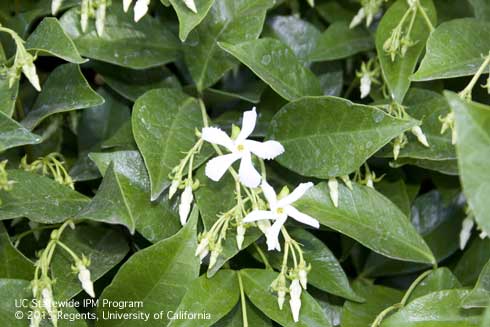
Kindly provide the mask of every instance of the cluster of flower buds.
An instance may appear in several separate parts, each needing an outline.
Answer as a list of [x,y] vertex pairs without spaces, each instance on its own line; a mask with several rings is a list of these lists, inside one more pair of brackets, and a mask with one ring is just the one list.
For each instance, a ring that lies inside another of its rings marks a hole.
[[372,24],[373,20],[381,11],[382,4],[388,0],[361,0],[361,7],[357,13],[353,18],[350,24],[351,29],[361,24],[364,19],[366,22],[366,27],[368,27]]
[[[147,13],[148,12],[151,1],[152,0],[136,0],[136,2],[134,6],[134,21],[137,22],[144,17]],[[197,13],[197,9],[194,0],[183,0],[183,1],[187,8],[191,10],[192,12]],[[127,12],[133,1],[134,0],[123,0],[123,6],[124,12]]]
[[4,160],[0,162],[0,190],[8,191],[12,190],[14,183],[14,181],[9,180],[8,177],[8,173],[6,167],[8,160]]
[[376,177],[376,173],[370,169],[366,162],[364,165],[364,177],[361,176],[361,172],[360,169],[356,172],[355,177],[358,183],[365,185],[370,188],[374,189],[374,183],[381,181],[384,176],[384,174],[379,177]]
[[45,275],[38,279],[36,275],[35,278],[31,283],[31,286],[33,297],[40,305],[36,305],[32,308],[33,310],[30,320],[30,327],[39,327],[42,321],[43,317],[43,312],[47,312],[53,325],[57,327],[57,321],[58,317],[57,310],[54,299],[53,294],[52,287],[55,282]]
[[356,76],[360,79],[360,87],[361,99],[365,98],[370,94],[371,90],[372,84],[380,84],[379,79],[381,71],[378,62],[376,58],[372,58],[367,62],[362,62],[360,71],[356,72]]
[[39,172],[43,175],[51,175],[55,181],[63,185],[66,185],[73,189],[74,189],[74,184],[73,180],[67,171],[64,166],[64,160],[63,156],[59,153],[54,152],[42,157],[38,158],[31,163],[27,163],[27,156],[24,156],[21,160],[19,167],[27,171],[35,172]]

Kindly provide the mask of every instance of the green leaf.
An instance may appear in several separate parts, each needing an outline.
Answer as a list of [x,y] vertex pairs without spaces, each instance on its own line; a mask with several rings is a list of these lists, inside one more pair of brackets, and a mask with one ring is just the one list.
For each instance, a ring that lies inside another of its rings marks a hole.
[[405,182],[401,179],[394,181],[390,181],[384,178],[376,184],[376,190],[382,194],[390,200],[408,217],[411,215],[411,202]]
[[35,127],[43,120],[49,116],[58,113],[81,109],[101,105],[105,100],[92,89],[82,74],[78,65],[74,64],[65,64],[57,67],[49,76],[45,83],[30,112],[21,123],[28,129],[32,130]]
[[449,269],[445,267],[443,267],[432,271],[432,272],[417,285],[411,294],[408,301],[409,302],[418,298],[434,292],[459,288],[461,287],[461,284]]
[[10,240],[10,238],[5,228],[1,222],[0,224],[0,278],[9,278],[31,280],[34,275],[34,263],[32,262],[13,246]]
[[24,217],[36,222],[47,224],[53,224],[62,222],[67,219],[73,217],[88,203],[89,199],[83,195],[66,186],[62,185],[47,177],[21,170],[8,170],[8,178],[15,183],[11,191],[0,191],[0,199],[2,203],[0,207],[0,220]]
[[[16,305],[15,300],[31,299],[30,282],[25,280],[17,279],[0,279],[0,293],[5,300],[0,302],[0,319],[5,326],[14,327],[23,327],[28,326],[28,317],[27,319],[28,308],[19,309]],[[14,315],[18,312],[24,313],[20,320]]]
[[419,167],[430,170],[436,171],[446,175],[459,175],[458,168],[458,164],[457,160],[453,159],[445,160],[428,160],[422,159],[404,158],[400,158],[395,161],[390,162],[390,166],[393,168],[397,168],[402,167],[405,165],[411,165]]
[[76,64],[82,64],[88,60],[81,57],[74,43],[65,32],[56,18],[50,17],[45,17],[26,41],[26,49],[33,51],[39,51],[41,55],[45,54],[52,55]]
[[[166,238],[174,234],[180,229],[180,225],[178,215],[175,209],[175,205],[165,196],[153,202],[150,201],[150,185],[148,175],[146,171],[142,157],[137,151],[117,151],[109,153],[91,153],[90,157],[96,164],[102,174],[105,175],[109,167],[113,162],[113,171],[109,170],[109,174],[114,173],[115,181],[117,181],[119,190],[112,195],[112,199],[119,192],[126,206],[127,214],[134,219],[136,230],[152,243]],[[94,210],[95,216],[101,213]],[[108,198],[111,199],[111,194],[107,194]]]
[[[355,293],[350,286],[346,275],[337,259],[326,245],[312,234],[302,229],[297,228],[289,232],[293,239],[302,244],[303,255],[306,262],[312,265],[308,275],[308,283],[323,291],[345,298],[352,301],[362,302],[364,299]],[[273,251],[266,254],[271,258],[270,262],[276,269],[280,270],[281,268],[283,253]]]
[[168,175],[174,167],[178,165],[185,155],[197,141],[195,134],[195,129],[201,129],[203,125],[200,107],[197,100],[176,89],[156,89],[146,93],[137,100],[134,106],[132,117],[132,125],[135,140],[143,157],[148,171],[151,184],[151,199],[155,200],[170,183]]
[[37,135],[32,133],[17,122],[4,113],[0,111],[0,153],[10,148],[30,144],[36,144],[41,142],[41,137]]
[[347,175],[359,168],[364,162],[389,141],[403,132],[417,124],[416,120],[403,120],[392,117],[383,111],[374,107],[356,104],[341,98],[325,96],[326,97],[307,97],[292,102],[284,106],[274,117],[270,125],[269,137],[280,142],[285,148],[285,153],[278,157],[277,161],[282,165],[302,175],[324,178]]
[[450,93],[446,93],[446,97],[455,115],[456,122],[457,142],[456,146],[459,168],[463,189],[470,207],[474,214],[479,225],[485,232],[490,233],[490,203],[485,195],[490,192],[490,176],[488,173],[488,161],[490,157],[490,107],[472,102],[466,102],[459,98],[456,94]]
[[272,271],[257,269],[244,269],[239,272],[243,280],[244,289],[247,296],[253,304],[259,308],[264,314],[284,327],[291,327],[295,326],[300,327],[323,326],[327,327],[331,326],[321,307],[312,296],[305,292],[302,293],[301,300],[302,305],[298,322],[295,323],[292,318],[292,314],[289,306],[286,302],[282,310],[279,309],[276,296],[270,291],[270,283],[277,277],[278,273]]
[[[466,248],[462,256],[456,265],[453,270],[455,274],[464,286],[473,286],[476,282],[483,268],[490,258],[490,253],[488,250],[490,247],[490,239],[481,239],[478,237],[472,240]],[[468,269],[468,267],[472,267],[472,269]]]
[[[397,0],[388,10],[384,15],[380,23],[376,32],[376,47],[384,79],[387,85],[392,99],[401,104],[410,85],[410,78],[425,47],[426,42],[430,34],[430,30],[419,9],[410,34],[410,39],[416,43],[408,49],[402,58],[398,53],[394,61],[392,61],[391,55],[384,50],[383,47],[386,41],[390,36],[393,30],[399,23],[409,7],[406,0]],[[435,25],[436,21],[436,10],[432,0],[421,0],[420,4],[424,9],[432,24]],[[410,13],[404,25],[404,30],[408,28],[411,17]]]
[[446,290],[432,293],[416,299],[400,310],[383,321],[380,327],[474,327],[480,326],[481,318],[479,310],[467,310],[461,309],[461,301],[468,293],[468,291],[455,289],[457,290]]
[[[246,308],[247,318],[249,326],[258,327],[271,327],[272,324],[271,321],[254,306],[250,304],[251,303],[246,299]],[[235,307],[230,313],[215,324],[214,327],[243,327],[243,319],[242,312],[240,304],[235,306]]]
[[[92,281],[96,281],[104,275],[121,261],[125,257],[128,252],[129,248],[124,234],[117,230],[102,225],[94,226],[77,225],[76,230],[66,229],[62,235],[61,241],[66,244],[79,256],[84,255],[91,260],[88,268],[91,273],[91,277]],[[54,287],[54,295],[56,299],[64,301],[72,298],[82,290],[77,274],[73,273],[71,267],[73,264],[73,258],[61,248],[57,247],[51,264],[52,276],[56,279],[56,283]]]
[[426,54],[421,63],[420,67],[411,79],[415,81],[421,81],[464,76],[474,75],[478,69],[484,62],[483,56],[488,55],[490,47],[486,41],[490,36],[490,23],[471,18],[464,18],[449,21],[442,24],[434,31],[428,40]]
[[200,24],[202,20],[206,17],[209,11],[215,0],[194,1],[198,13],[195,13],[188,8],[182,0],[169,0],[173,7],[176,12],[179,22],[179,37],[182,42],[184,42],[189,34],[194,28]]
[[4,113],[7,117],[12,117],[15,110],[15,106],[18,95],[19,89],[19,83],[17,80],[12,87],[9,87],[8,79],[0,79],[0,112]]
[[290,48],[301,62],[306,63],[310,60],[310,55],[317,45],[317,41],[321,34],[319,30],[314,25],[307,21],[299,18],[296,16],[293,15],[289,16],[273,16],[268,22],[272,36],[278,39]]
[[406,216],[389,200],[371,188],[354,183],[352,191],[339,182],[339,205],[337,209],[331,201],[327,183],[320,183],[308,192],[296,204],[297,209],[319,220],[320,223],[353,238],[374,251],[388,257],[401,260],[433,264],[435,260],[428,246],[410,223]]
[[336,1],[331,1],[323,3],[315,4],[315,9],[318,13],[326,22],[330,23],[334,23],[338,21],[345,21],[350,23],[355,14],[355,12],[342,6]]
[[239,299],[239,289],[237,272],[229,270],[221,270],[210,279],[204,275],[191,283],[187,291],[175,312],[199,312],[205,309],[206,313],[210,315],[210,319],[176,319],[171,321],[168,326],[177,327],[206,327],[211,326],[220,319],[230,312],[237,303]]
[[475,286],[471,292],[464,298],[463,303],[463,308],[487,307],[490,303],[490,259],[482,270],[477,281]]
[[383,286],[375,285],[370,281],[361,279],[353,283],[353,289],[367,300],[363,303],[347,302],[344,305],[341,320],[342,327],[371,327],[372,323],[380,312],[395,303],[397,303],[401,300],[403,293],[397,290]]
[[104,35],[99,37],[95,29],[95,23],[89,23],[86,32],[81,31],[79,8],[74,8],[68,11],[61,17],[60,22],[64,30],[74,42],[81,55],[94,59],[133,69],[142,69],[159,66],[173,61],[176,59],[179,46],[177,38],[173,35],[169,26],[157,19],[147,15],[135,24],[132,16],[123,12],[120,4],[108,7],[105,22]]
[[338,21],[329,26],[321,35],[317,40],[316,45],[309,58],[313,62],[337,60],[347,58],[362,52],[368,51],[374,48],[374,41],[372,36],[365,28],[359,27],[352,29],[349,26],[349,22],[345,21]]
[[303,66],[292,50],[278,40],[266,38],[245,42],[238,44],[231,44],[223,42],[218,43],[220,47],[238,59],[280,95],[287,100],[293,100],[300,97],[308,95],[321,95],[321,90],[319,80],[309,69]]
[[220,79],[224,73],[235,66],[237,62],[234,58],[218,47],[218,42],[227,42],[233,44],[255,39],[260,35],[264,22],[266,10],[273,5],[271,0],[215,0],[214,4],[206,18],[189,37],[183,49],[186,63],[198,90],[201,91],[210,86]]
[[[161,312],[175,311],[193,280],[199,276],[199,260],[194,254],[197,244],[196,230],[198,211],[195,207],[188,222],[175,236],[161,241],[149,247],[134,254],[118,271],[111,284],[105,288],[99,301],[124,301],[130,299],[134,301],[143,301],[144,308],[128,307],[118,310],[99,306],[98,315],[111,313],[134,313],[143,312],[153,314]],[[144,320],[126,320],[122,319],[100,320],[97,324],[102,327],[111,326],[129,326],[133,327],[148,326]],[[165,313],[160,321],[155,322],[159,326],[166,326],[169,322]]]
[[489,3],[485,0],[469,0],[469,2],[473,8],[474,10],[475,15],[478,19],[483,20],[489,21],[490,19],[490,3]]

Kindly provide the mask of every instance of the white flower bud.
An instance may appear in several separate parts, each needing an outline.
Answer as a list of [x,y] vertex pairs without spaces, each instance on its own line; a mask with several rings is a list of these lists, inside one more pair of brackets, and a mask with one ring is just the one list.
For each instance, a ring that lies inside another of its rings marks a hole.
[[485,231],[481,231],[481,233],[479,235],[480,238],[483,239],[487,238],[488,236],[488,235]]
[[472,217],[468,216],[463,220],[462,224],[462,228],[460,232],[459,238],[460,244],[460,248],[462,251],[465,247],[471,235],[471,231],[472,231],[474,225],[474,221]]
[[132,0],[123,0],[123,8],[124,12],[127,12],[132,2]]
[[191,185],[187,185],[184,190],[181,196],[181,201],[179,205],[179,214],[181,225],[183,226],[186,224],[190,211],[193,200],[192,187]]
[[189,8],[192,12],[197,13],[197,9],[195,4],[194,1],[195,0],[183,0],[185,5],[186,5],[188,9]]
[[88,26],[89,14],[89,1],[87,0],[82,0],[81,7],[80,22],[82,31],[85,32],[86,32]]
[[52,15],[56,15],[56,14],[60,8],[62,4],[63,0],[52,0],[51,7],[51,9]]
[[53,296],[52,291],[50,288],[46,287],[44,288],[43,288],[41,292],[42,300],[42,304],[48,313],[54,325],[56,326],[57,321],[56,308],[54,304]]
[[195,256],[199,256],[201,262],[207,256],[209,252],[209,239],[206,235],[206,237],[204,237],[198,245],[195,252]]
[[180,179],[174,179],[169,189],[169,199],[171,199],[178,189],[178,188],[180,184]]
[[428,147],[430,146],[425,135],[420,127],[421,126],[414,126],[411,130],[411,131],[417,138],[420,143],[425,146]]
[[301,305],[301,295],[302,289],[300,283],[298,279],[294,279],[291,283],[290,288],[290,301],[289,301],[294,321],[297,322],[299,321],[299,316]]
[[397,160],[398,157],[401,149],[401,144],[397,142],[394,144],[393,151],[394,160]]
[[211,252],[209,264],[209,269],[211,269],[216,263],[219,255],[221,251],[217,250],[212,250]]
[[330,197],[335,207],[338,207],[339,195],[338,186],[338,182],[335,177],[331,177],[333,178],[329,178],[328,182],[328,186],[330,191]]
[[23,73],[27,78],[31,84],[37,91],[41,91],[41,89],[39,79],[36,70],[36,68],[33,62],[33,58],[28,58],[22,67],[22,71]]
[[277,294],[278,294],[278,305],[280,309],[281,310],[282,310],[285,300],[286,294],[285,290],[281,290],[283,289],[279,290]]
[[29,327],[39,327],[42,321],[41,316],[42,318],[42,315],[38,308],[35,308],[31,313],[30,322]]
[[91,274],[89,270],[83,265],[80,265],[79,268],[78,278],[81,283],[82,287],[88,295],[89,295],[94,298],[95,296],[92,280],[91,282]]
[[147,14],[149,8],[150,0],[137,0],[137,1],[134,7],[134,21],[137,22]]
[[370,174],[369,173],[366,177],[366,186],[371,188],[374,189],[374,183],[373,176]]
[[357,26],[362,22],[366,15],[365,16],[365,11],[363,7],[361,8],[360,8],[356,15],[353,18],[349,26],[351,29]]
[[353,190],[353,186],[348,175],[343,175],[345,176],[341,176],[341,178],[344,183],[351,191]]
[[367,74],[363,74],[360,80],[360,90],[361,96],[360,94],[361,99],[362,99],[366,97],[370,94],[371,88],[371,79],[369,75]]
[[301,268],[300,268],[298,272],[298,277],[301,285],[306,291],[307,287],[307,270],[303,267]]
[[106,3],[105,1],[101,1],[96,11],[96,30],[98,35],[101,36],[103,35],[105,23],[106,15]]
[[238,249],[241,250],[243,243],[246,230],[246,229],[243,224],[239,224],[237,227],[237,233],[236,237],[237,245]]

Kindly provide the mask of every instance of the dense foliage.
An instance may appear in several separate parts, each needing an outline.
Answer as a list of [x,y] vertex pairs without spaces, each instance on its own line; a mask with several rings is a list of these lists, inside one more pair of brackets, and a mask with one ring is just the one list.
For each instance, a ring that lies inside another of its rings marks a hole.
[[0,322],[2,326],[202,326],[476,327],[490,326],[490,148],[490,0],[75,0],[5,0],[0,2]]

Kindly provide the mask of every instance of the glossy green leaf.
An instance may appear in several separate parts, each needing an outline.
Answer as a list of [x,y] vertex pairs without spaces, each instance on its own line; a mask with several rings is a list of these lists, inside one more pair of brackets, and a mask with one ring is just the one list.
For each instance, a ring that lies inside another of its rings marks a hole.
[[65,64],[57,67],[49,76],[45,83],[43,84],[41,92],[34,103],[33,108],[21,123],[27,128],[31,130],[47,117],[57,113],[97,106],[103,103],[105,100],[92,89],[82,74],[78,65],[74,64]]
[[210,319],[191,319],[173,320],[169,323],[168,327],[206,327],[211,326],[220,319],[230,312],[237,303],[239,299],[239,290],[237,273],[230,270],[221,270],[211,278],[204,275],[191,283],[187,291],[175,312],[200,312],[204,307],[210,316]]
[[181,41],[185,41],[188,35],[194,28],[200,24],[202,20],[206,17],[209,11],[215,0],[194,1],[198,13],[193,12],[189,9],[182,0],[169,0],[173,7],[176,12],[177,16],[179,20],[179,37]]
[[185,155],[197,141],[195,130],[203,126],[200,107],[197,100],[176,89],[156,89],[148,92],[137,100],[134,106],[132,118],[132,126],[135,140],[144,159],[149,175],[151,186],[151,199],[155,200],[170,183],[168,175],[174,167],[178,165]]
[[[247,318],[249,326],[260,327],[271,327],[272,323],[269,319],[254,306],[250,304],[250,301],[246,300],[246,308]],[[241,302],[235,306],[235,307],[229,314],[215,324],[214,327],[243,327],[243,319],[241,307]]]
[[411,202],[405,182],[401,179],[394,181],[390,181],[385,178],[376,184],[376,190],[382,194],[390,200],[408,217],[410,216],[411,212]]
[[10,148],[30,144],[36,144],[41,142],[41,137],[37,135],[32,133],[17,122],[9,117],[4,112],[0,112],[0,153]]
[[299,320],[296,324],[293,320],[291,310],[286,302],[282,310],[278,309],[277,296],[270,292],[270,283],[277,277],[278,273],[269,270],[253,269],[245,269],[240,271],[246,295],[254,305],[258,307],[264,314],[284,327],[292,327],[323,326],[327,327],[331,326],[322,309],[313,297],[306,292],[302,292],[301,301],[302,303]]
[[403,120],[392,117],[383,111],[374,107],[356,104],[341,98],[324,96],[326,97],[308,97],[294,101],[286,105],[274,116],[269,129],[269,138],[279,141],[285,148],[285,153],[278,157],[277,161],[282,165],[302,175],[323,178],[346,175],[356,170],[373,154],[392,139],[418,123],[414,120]]
[[310,62],[310,55],[317,45],[317,41],[321,34],[319,30],[314,25],[307,21],[299,18],[293,15],[289,16],[275,16],[268,21],[272,36],[280,40],[292,50],[298,59],[299,59],[304,63]]
[[34,274],[34,263],[27,258],[19,251],[14,247],[6,230],[2,223],[0,223],[0,278],[9,278],[31,280]]
[[372,323],[380,312],[401,300],[403,293],[398,290],[379,285],[375,285],[370,281],[360,279],[353,283],[353,289],[367,300],[363,303],[347,302],[344,305],[341,320],[341,327],[371,327]]
[[[30,282],[25,280],[17,279],[6,279],[0,279],[0,293],[4,298],[10,300],[1,301],[0,306],[0,318],[3,324],[10,327],[24,327],[28,326],[29,321],[27,316],[28,308],[20,309],[15,306],[15,300],[29,299],[30,301],[32,294],[30,290],[29,291]],[[19,310],[22,314],[21,319],[17,319],[15,315]]]
[[344,21],[351,22],[351,21],[355,14],[355,12],[344,7],[337,1],[329,1],[315,4],[315,9],[322,18],[329,23],[334,23],[338,21]]
[[131,121],[128,121],[122,125],[114,134],[101,145],[103,149],[111,148],[115,148],[127,150],[132,150],[137,149],[132,130]]
[[88,60],[81,57],[74,43],[64,31],[59,22],[56,18],[48,17],[41,21],[41,22],[27,40],[25,45],[28,50],[39,52],[41,55],[45,54],[55,56],[70,62],[78,64],[82,64]]
[[449,269],[444,267],[434,270],[417,285],[411,294],[408,301],[409,302],[418,298],[434,292],[459,288],[461,287],[461,284]]
[[[453,270],[454,273],[464,286],[469,286],[473,287],[477,280],[481,271],[490,258],[490,253],[488,250],[490,247],[490,239],[481,239],[478,237],[471,240],[466,247],[462,256],[456,265]],[[472,269],[468,269],[468,267],[472,267]]]
[[175,60],[179,46],[177,38],[173,35],[169,26],[157,19],[148,15],[135,24],[132,15],[124,13],[120,4],[108,7],[105,22],[104,33],[100,38],[95,29],[95,23],[89,23],[86,33],[81,30],[80,21],[80,12],[78,8],[74,8],[68,11],[61,17],[60,22],[64,30],[74,42],[81,55],[94,59],[133,69],[141,69],[159,66]]
[[[297,228],[289,232],[291,237],[302,245],[303,255],[306,262],[311,265],[311,269],[308,275],[308,283],[323,291],[345,298],[352,301],[362,302],[364,299],[355,293],[350,286],[346,275],[337,259],[326,245],[312,234],[302,229]],[[266,253],[271,257],[270,263],[277,269],[280,270],[284,253],[271,251]]]
[[[388,88],[392,99],[401,104],[410,85],[410,78],[425,47],[426,42],[430,34],[430,30],[421,13],[418,10],[410,35],[410,39],[416,43],[408,49],[402,58],[398,53],[394,61],[392,61],[391,55],[384,50],[383,47],[386,41],[390,36],[393,30],[399,23],[409,7],[406,0],[399,0],[392,5],[384,15],[380,23],[376,32],[376,47],[382,70],[383,76]],[[436,21],[436,11],[432,0],[423,0],[419,2],[424,9],[432,24],[435,25]],[[404,29],[408,28],[411,17],[411,13],[405,22]]]
[[[94,161],[102,174],[105,175],[109,167],[113,162],[113,172],[109,169],[109,174],[114,173],[114,177],[117,182],[118,191],[123,199],[128,215],[134,219],[136,230],[152,243],[168,237],[176,233],[180,229],[180,224],[174,203],[169,201],[166,195],[163,196],[156,201],[150,202],[150,185],[148,175],[146,171],[142,157],[137,151],[118,151],[109,153],[94,153],[90,154],[90,158]],[[115,198],[117,193],[107,194],[108,199]],[[94,208],[93,215],[99,215],[102,213]]]
[[406,165],[411,165],[423,168],[428,170],[432,170],[447,175],[459,175],[458,167],[458,163],[456,159],[442,160],[428,160],[422,159],[404,158],[400,158],[396,161],[389,162],[392,168],[397,168],[402,167]]
[[488,158],[490,158],[490,107],[476,103],[465,102],[455,94],[446,92],[446,96],[455,115],[456,123],[457,141],[456,148],[457,152],[459,169],[464,192],[467,198],[470,207],[475,215],[477,221],[481,228],[488,233],[490,233],[490,203],[485,195],[490,191],[490,176],[488,173]]
[[255,39],[260,35],[264,22],[266,10],[273,5],[270,0],[215,0],[213,5],[207,17],[196,29],[189,37],[184,47],[184,57],[192,77],[198,90],[201,91],[213,84],[223,76],[223,74],[235,66],[238,62],[218,46],[217,42],[227,42],[234,44]]
[[[77,225],[76,230],[67,229],[63,234],[61,240],[66,244],[78,255],[82,254],[91,259],[89,268],[92,281],[96,281],[120,262],[126,255],[129,249],[125,235],[119,231],[110,228],[106,226],[93,226]],[[81,291],[81,286],[77,276],[72,270],[73,258],[58,246],[52,260],[52,275],[56,280],[54,291],[55,298],[59,300],[69,300]]]
[[489,260],[483,268],[480,274],[475,286],[471,292],[464,298],[463,303],[463,307],[468,308],[483,307],[487,307],[490,303],[490,262]]
[[337,209],[331,201],[328,187],[326,183],[319,183],[302,198],[296,202],[296,207],[301,211],[319,220],[320,223],[353,238],[374,251],[388,257],[408,261],[427,263],[433,263],[435,259],[427,245],[399,208],[386,198],[371,188],[353,183],[352,191],[339,182],[339,204]]
[[[186,225],[173,237],[163,240],[133,255],[118,271],[111,284],[105,288],[100,300],[117,301],[124,301],[130,299],[134,301],[143,301],[144,308],[130,307],[119,309],[99,307],[98,314],[102,316],[103,312],[136,313],[141,311],[151,314],[170,311],[175,311],[193,280],[199,276],[199,259],[194,254],[197,244],[196,230],[198,210],[194,209]],[[120,319],[108,320],[99,320],[98,325],[102,327],[111,326],[127,326],[136,327],[149,325],[143,320],[127,320],[121,317]],[[168,318],[165,313],[161,319],[149,321],[153,326],[164,326],[168,324]]]
[[340,21],[332,24],[325,30],[317,40],[316,45],[309,58],[310,60],[315,62],[322,61],[328,61],[347,58],[361,52],[368,51],[374,48],[374,41],[372,36],[364,27],[359,27],[352,29],[349,26],[349,22],[345,21]]
[[485,0],[469,0],[469,2],[473,8],[475,16],[479,19],[489,21],[490,19],[490,3],[489,3]]
[[14,186],[11,191],[0,191],[0,199],[3,203],[0,207],[0,220],[22,217],[26,217],[33,221],[41,223],[50,224],[58,223],[73,217],[88,203],[89,199],[85,196],[77,192],[66,186],[60,184],[48,177],[42,176],[35,173],[18,170],[8,170],[8,179],[14,181]]
[[490,47],[486,41],[490,36],[490,23],[470,18],[465,18],[448,21],[442,24],[432,33],[427,43],[427,50],[419,68],[416,73],[412,76],[412,80],[419,81],[465,76],[475,74],[478,69],[482,64],[484,60],[482,56],[488,55]]
[[480,312],[476,310],[469,310],[461,309],[461,301],[468,293],[468,291],[455,289],[456,290],[449,290],[434,292],[416,299],[400,310],[383,321],[380,327],[467,327],[480,326],[481,319]]
[[262,39],[245,42],[238,44],[231,44],[223,42],[219,42],[220,47],[238,59],[280,95],[287,100],[293,100],[300,97],[308,95],[321,95],[321,90],[319,80],[310,70],[304,67],[295,55],[293,51],[281,42],[277,40],[268,38],[262,38]]

